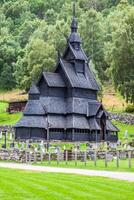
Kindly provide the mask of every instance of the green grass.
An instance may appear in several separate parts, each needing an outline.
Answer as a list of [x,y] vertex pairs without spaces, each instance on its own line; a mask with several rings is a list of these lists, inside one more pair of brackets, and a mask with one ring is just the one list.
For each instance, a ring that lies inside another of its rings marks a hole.
[[96,166],[94,165],[94,161],[88,160],[86,164],[86,166],[85,167],[85,163],[80,161],[81,160],[77,161],[77,165],[75,165],[75,161],[68,161],[66,166],[66,164],[65,161],[60,161],[58,165],[57,166],[57,161],[51,161],[50,165],[48,161],[44,161],[41,163],[42,162],[33,163],[33,165],[46,166],[58,167],[69,168],[77,168],[81,169],[98,170],[115,171],[130,172],[134,172],[134,159],[131,160],[131,168],[129,168],[128,161],[128,159],[124,160],[120,160],[119,163],[119,167],[117,168],[116,160],[108,162],[107,167],[105,167],[105,161],[104,159],[102,160],[99,159],[98,161],[97,159]]
[[20,118],[22,115],[22,113],[18,113],[10,114],[6,112],[6,108],[8,107],[8,103],[4,102],[0,102],[0,125],[12,125],[16,123]]
[[124,134],[127,129],[128,131],[128,135],[129,135],[128,139],[131,140],[129,139],[134,139],[134,136],[133,138],[129,136],[131,135],[134,135],[134,125],[130,125],[124,124],[120,122],[116,121],[113,121],[114,124],[118,127],[120,131],[119,134],[119,138],[122,140],[124,140]]
[[66,174],[48,173],[32,172],[28,171],[14,170],[4,169],[0,168],[0,199],[3,200],[12,200],[10,199],[17,200],[108,200],[133,200],[134,196],[134,184],[126,181],[122,181],[111,179],[100,177],[92,177],[80,175]]

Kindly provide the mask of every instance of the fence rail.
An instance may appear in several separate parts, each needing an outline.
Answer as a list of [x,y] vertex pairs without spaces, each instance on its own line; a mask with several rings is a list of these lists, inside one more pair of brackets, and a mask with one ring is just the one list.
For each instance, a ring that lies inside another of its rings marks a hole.
[[70,151],[66,150],[64,151],[50,152],[36,151],[32,151],[29,149],[25,150],[21,150],[15,149],[11,150],[1,149],[0,152],[0,160],[14,161],[26,163],[33,163],[49,165],[53,165],[58,166],[60,165],[69,166],[69,165],[77,167],[87,167],[92,165],[92,167],[97,167],[102,166],[106,168],[110,167],[111,165],[118,168],[133,168],[134,170],[134,150],[124,151],[94,151],[96,150],[88,151]]
[[[45,163],[48,165],[53,165],[55,162],[55,165],[59,166],[61,163],[65,165],[66,166],[69,164],[67,163],[72,163],[73,165],[78,167],[84,165],[82,166],[86,166],[91,163],[92,163],[94,167],[95,167],[99,165],[101,160],[101,165],[105,164],[104,165],[105,168],[110,167],[108,166],[112,164],[110,163],[114,163],[114,166],[118,168],[121,167],[123,161],[124,163],[125,161],[125,168],[134,168],[134,151],[124,151],[126,152],[121,151],[117,151],[112,154],[112,153],[107,151],[105,152],[99,152],[95,151],[91,152],[90,153],[86,151],[80,152],[75,151],[71,153],[67,151],[54,153],[48,152],[49,153],[37,152],[31,152],[27,151],[26,154],[27,154],[25,162],[28,163]],[[82,165],[79,164],[81,163]]]

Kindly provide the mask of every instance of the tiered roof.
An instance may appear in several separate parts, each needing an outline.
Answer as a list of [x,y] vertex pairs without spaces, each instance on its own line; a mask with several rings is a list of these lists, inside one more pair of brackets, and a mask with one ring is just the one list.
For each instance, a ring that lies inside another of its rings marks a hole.
[[[43,128],[47,129],[49,123],[51,124],[51,128],[56,128],[71,129],[73,128],[78,129],[101,130],[101,126],[97,121],[104,115],[106,119],[106,129],[109,131],[118,131],[118,129],[109,121],[107,112],[106,112],[101,103],[94,99],[82,97],[66,96],[67,97],[59,96],[44,96],[40,93],[39,82],[43,76],[44,81],[48,88],[62,88],[63,91],[67,90],[71,90],[75,88],[82,90],[91,91],[96,93],[100,89],[91,70],[88,64],[88,60],[81,46],[81,39],[77,32],[78,27],[76,18],[73,18],[71,25],[71,33],[68,39],[68,43],[63,56],[58,59],[58,63],[55,72],[43,72],[37,84],[32,86],[29,91],[29,95],[33,95],[33,98],[28,100],[28,102],[24,111],[24,115],[21,119],[16,125],[16,127],[30,127]],[[79,71],[77,67],[82,64],[83,68],[83,71]],[[39,98],[34,98],[34,95],[39,95]]]

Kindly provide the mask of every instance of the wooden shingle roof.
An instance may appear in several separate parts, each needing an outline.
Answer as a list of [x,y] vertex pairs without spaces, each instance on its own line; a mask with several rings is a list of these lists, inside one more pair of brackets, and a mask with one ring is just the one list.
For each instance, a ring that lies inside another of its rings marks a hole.
[[120,130],[115,126],[114,126],[110,120],[106,120],[106,130],[114,132],[118,132]]
[[47,126],[47,122],[46,117],[42,116],[23,116],[15,125],[14,127],[24,127],[39,128],[45,128],[46,130]]
[[97,83],[88,67],[86,63],[85,66],[85,72],[84,74],[80,73],[77,74],[75,71],[74,67],[72,63],[64,60],[62,59],[60,59],[61,67],[62,67],[64,72],[65,72],[66,76],[68,79],[70,83],[73,88],[82,88],[86,89],[99,90],[99,85],[98,87]]
[[40,93],[37,86],[34,84],[33,84],[30,89],[28,93],[31,94],[40,94]]
[[45,113],[45,111],[39,100],[29,100],[26,105],[25,109],[24,110],[24,115],[44,115]]
[[63,79],[59,73],[45,72],[43,72],[43,75],[48,85],[48,86],[53,87],[65,87],[65,83]]
[[68,115],[66,121],[66,128],[72,128],[85,129],[89,129],[89,124],[87,118],[85,116],[75,115]]

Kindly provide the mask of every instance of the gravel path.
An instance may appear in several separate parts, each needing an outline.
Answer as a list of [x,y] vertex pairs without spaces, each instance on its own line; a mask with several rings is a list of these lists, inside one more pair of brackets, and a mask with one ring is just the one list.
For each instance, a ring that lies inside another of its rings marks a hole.
[[122,180],[131,181],[129,182],[134,182],[134,173],[124,172],[120,172],[104,171],[94,170],[76,169],[66,168],[50,167],[38,166],[34,166],[29,164],[7,163],[1,162],[0,165],[0,167],[4,168],[8,168],[17,169],[34,171],[47,172],[65,173],[76,174],[92,176],[98,176],[112,178]]

